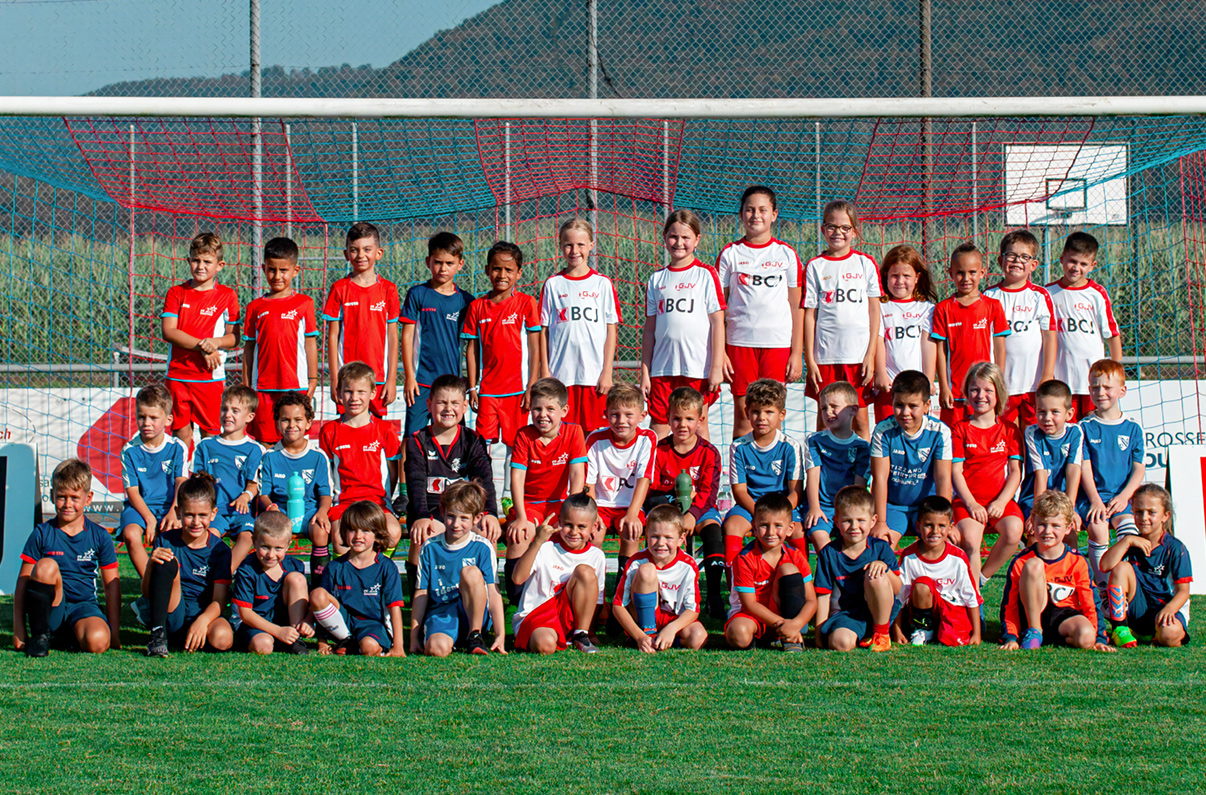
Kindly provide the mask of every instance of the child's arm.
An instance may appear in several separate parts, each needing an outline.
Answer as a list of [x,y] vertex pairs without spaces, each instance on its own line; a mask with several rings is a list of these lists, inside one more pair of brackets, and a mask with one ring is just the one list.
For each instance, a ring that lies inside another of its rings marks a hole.
[[818,365],[816,364],[814,351],[815,341],[816,318],[817,310],[813,308],[803,308],[803,358],[806,374],[806,383],[816,388],[820,388],[821,382],[821,376]]
[[633,493],[632,501],[620,523],[620,538],[638,542],[642,538],[644,529],[640,517],[641,512],[651,484],[650,478],[642,477],[637,480]]
[[1093,474],[1092,464],[1088,456],[1084,456],[1081,466],[1080,486],[1089,504],[1089,510],[1085,519],[1090,522],[1103,521],[1108,518],[1107,509],[1098,492]]
[[406,657],[404,637],[401,628],[403,625],[401,607],[396,604],[388,608],[392,627],[399,627],[398,631],[394,633],[393,641],[391,647],[382,655],[386,657]]
[[613,323],[608,324],[603,353],[603,368],[598,382],[597,391],[598,395],[606,395],[613,385],[613,369],[615,353],[617,342],[617,326]]
[[[885,539],[889,537],[890,529],[886,521],[887,512],[890,465],[888,457],[877,457],[873,456],[870,460],[871,476],[871,489],[877,522],[871,533],[876,537]],[[818,624],[822,621],[818,616]]]
[[548,354],[548,326],[542,326],[539,337],[539,368],[540,378],[551,377],[551,371]]
[[932,339],[927,337],[921,340],[922,368],[930,383],[934,383],[937,364],[937,359],[939,347]]
[[622,603],[622,589],[617,592],[617,597],[612,606],[612,615],[625,633],[634,641],[639,651],[646,653],[654,653],[656,650],[653,636],[647,635],[639,626],[629,612],[627,607]]
[[161,337],[171,345],[187,350],[196,351],[208,356],[214,354],[223,346],[219,344],[229,340],[229,346],[234,346],[233,335],[229,334],[219,338],[197,338],[178,329],[178,316],[168,316],[161,319]]
[[330,521],[328,517],[332,502],[332,497],[329,495],[323,495],[318,498],[316,512],[312,520],[312,524],[316,525],[329,532],[331,528]]
[[1127,507],[1135,490],[1144,482],[1145,464],[1140,461],[1132,464],[1131,474],[1123,488],[1106,506],[1107,516],[1112,516]]
[[1155,622],[1156,626],[1161,627],[1173,626],[1176,621],[1176,615],[1188,601],[1190,597],[1190,582],[1177,582],[1172,596],[1169,601],[1158,613]]
[[316,336],[307,336],[305,339],[305,346],[307,370],[307,389],[306,394],[308,398],[313,398],[318,384],[318,342]]
[[1042,344],[1042,352],[1043,356],[1040,383],[1054,379],[1054,368],[1058,350],[1058,332],[1054,330],[1044,330],[1041,332]]
[[724,365],[725,359],[725,338],[724,311],[720,310],[709,314],[710,334],[710,344],[712,352],[712,362],[708,377],[709,390],[714,393],[719,391],[725,379]]
[[1005,482],[997,497],[986,506],[987,511],[990,518],[998,518],[1003,515],[1005,508],[1016,493],[1021,479],[1021,470],[1020,461],[1011,457],[1008,461],[1008,474]]
[[252,371],[256,348],[256,340],[249,340],[244,343],[244,348],[242,364],[242,385],[250,387],[252,384]]
[[785,493],[792,505],[793,509],[799,507],[800,501],[803,494],[802,480],[789,480],[785,492]]
[[1122,356],[1122,338],[1120,334],[1115,336],[1107,338],[1107,342],[1109,358],[1116,362],[1121,362]]
[[640,387],[647,403],[651,392],[651,365],[654,347],[654,337],[656,325],[656,316],[646,316],[643,327],[642,336]]
[[421,632],[429,600],[428,591],[424,589],[419,589],[414,592],[411,620],[410,625],[410,652],[415,655],[423,652],[423,640]]
[[106,611],[107,621],[110,631],[110,648],[116,650],[121,649],[120,635],[121,593],[119,569],[115,566],[111,568],[101,568],[101,576],[106,602]]
[[982,633],[981,618],[979,609],[975,607],[966,607],[969,618],[969,622],[971,627],[971,632],[968,644],[970,646],[977,646],[982,644]]
[[586,487],[586,462],[569,463],[568,493],[573,494],[582,492]]
[[805,529],[810,529],[817,525],[824,517],[824,513],[820,509],[819,500],[820,466],[814,466],[807,469],[805,493],[808,509],[804,524]]
[[873,384],[876,390],[880,392],[886,392],[890,390],[891,386],[891,380],[888,376],[886,366],[886,346],[882,337],[876,334],[873,339],[875,347],[875,372]]
[[554,528],[546,523],[542,523],[536,530],[535,536],[532,542],[519,559],[512,574],[512,583],[517,586],[522,586],[531,575],[534,563],[540,549],[546,541],[550,539],[555,532]]
[[387,459],[388,487],[387,500],[391,500],[397,488],[400,472],[400,461],[396,458],[391,459]]
[[22,561],[13,594],[13,638],[14,648],[18,651],[23,650],[27,638],[24,603],[26,588],[34,567],[33,563]]
[[734,503],[740,506],[749,512],[752,517],[754,510],[755,502],[749,494],[748,487],[745,483],[732,484],[731,491]]
[[824,639],[819,630],[829,617],[831,594],[817,594],[817,603],[814,622],[817,628],[816,639],[817,648],[824,648]]
[[1146,555],[1151,553],[1151,543],[1141,536],[1135,535],[1125,535],[1118,538],[1117,542],[1110,546],[1103,555],[1099,563],[1100,570],[1104,573],[1111,572],[1125,557],[1127,551],[1133,547],[1137,547]]
[[687,609],[673,621],[664,626],[655,636],[653,645],[659,651],[670,649],[673,645],[679,632],[683,631],[693,623],[697,621],[700,615],[698,611]]
[[506,629],[504,603],[496,585],[493,583],[487,586],[489,609],[494,629],[494,640],[490,647],[491,651],[503,654],[507,654],[505,647]]
[[954,398],[950,383],[947,363],[948,353],[946,340],[935,340],[936,373],[939,387],[939,403],[942,408],[954,409]]
[[802,291],[802,286],[788,287],[789,303],[791,308],[792,328],[792,340],[790,348],[789,359],[785,379],[785,383],[792,383],[800,379],[803,374],[803,369],[802,353],[804,345],[804,315],[805,311],[801,305]]
[[[298,630],[291,626],[279,626],[269,621],[255,612],[253,608],[246,606],[239,606],[239,615],[243,623],[252,628],[266,633],[285,644],[291,644],[301,636]],[[394,626],[401,626],[400,623]]]
[[404,374],[404,398],[407,406],[412,406],[419,395],[419,388],[415,375],[414,350],[414,342],[416,323],[404,323],[401,332],[401,358]]
[[760,621],[768,627],[777,631],[782,624],[787,620],[784,616],[774,612],[769,608],[758,601],[753,592],[739,591],[738,596],[742,612],[755,618]]
[[328,376],[330,383],[330,395],[333,402],[338,406],[339,402],[337,378],[338,374],[339,340],[341,321],[332,319],[328,324],[327,356]]
[[185,650],[192,652],[199,651],[204,648],[207,640],[208,629],[214,620],[220,617],[222,607],[227,601],[228,586],[224,583],[214,583],[211,601],[197,618],[189,625],[185,641]]
[[952,501],[953,493],[953,462],[949,460],[939,459],[934,463],[935,483],[935,488],[937,495]]
[[186,477],[175,477],[172,501],[162,521],[161,529],[164,531],[172,530],[181,526],[178,516],[177,501],[177,495],[181,486],[187,479]]
[[399,322],[387,323],[386,339],[387,355],[386,361],[387,369],[382,399],[385,405],[391,405],[397,398],[397,372],[399,356]]
[[468,393],[470,404],[474,411],[478,411],[480,406],[479,399],[478,369],[479,349],[479,340],[475,338],[467,339],[465,350],[466,375],[469,384]]
[[993,336],[993,362],[1004,371],[1006,364],[1006,358],[1005,335]]
[[865,386],[871,383],[875,373],[876,360],[879,338],[878,332],[880,319],[880,303],[877,298],[868,298],[869,341],[862,363],[862,383],[855,386]]
[[541,378],[541,333],[537,330],[528,332],[528,370],[529,376],[521,402],[521,411],[530,411],[530,394],[532,386]]
[[534,526],[534,522],[527,517],[524,495],[524,488],[526,480],[526,469],[513,467],[510,474],[511,480],[511,493],[515,515],[513,520],[508,523],[508,541],[514,543],[517,539],[513,537],[513,531],[525,530]]
[[[1044,469],[1036,469],[1034,472],[1034,483],[1033,497],[1036,502],[1038,497],[1047,490],[1050,473]],[[1073,497],[1073,503],[1075,503],[1075,498]]]
[[175,559],[173,551],[168,547],[155,547],[148,557],[148,563],[145,568],[141,579],[140,588],[140,592],[143,597],[150,597],[151,589],[151,582],[153,574],[151,563],[157,563],[162,564],[167,563]]

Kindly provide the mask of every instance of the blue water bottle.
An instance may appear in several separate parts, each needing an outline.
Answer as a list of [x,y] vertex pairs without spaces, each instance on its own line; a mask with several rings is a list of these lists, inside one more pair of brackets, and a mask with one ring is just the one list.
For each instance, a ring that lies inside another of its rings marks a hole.
[[300,535],[304,529],[302,525],[305,513],[305,482],[299,473],[295,472],[288,477],[286,484],[287,503],[286,510],[287,516],[291,521],[293,534]]

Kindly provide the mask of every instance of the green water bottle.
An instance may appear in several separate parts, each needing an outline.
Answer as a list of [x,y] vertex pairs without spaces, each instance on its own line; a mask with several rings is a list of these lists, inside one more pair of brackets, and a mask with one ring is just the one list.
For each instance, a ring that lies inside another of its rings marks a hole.
[[689,509],[692,503],[692,481],[689,472],[683,470],[675,477],[675,494],[677,502],[681,512],[685,515]]

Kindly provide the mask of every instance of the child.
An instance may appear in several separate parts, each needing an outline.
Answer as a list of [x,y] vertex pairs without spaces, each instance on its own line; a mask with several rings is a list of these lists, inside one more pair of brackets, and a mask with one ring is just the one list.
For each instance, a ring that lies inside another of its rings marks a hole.
[[592,542],[600,547],[606,533],[615,532],[620,538],[618,570],[623,571],[628,558],[635,554],[642,535],[644,516],[642,509],[653,475],[657,439],[652,432],[638,427],[645,416],[643,395],[635,385],[617,382],[607,394],[606,409],[609,427],[592,433],[586,440],[587,456],[586,493],[597,501],[599,517],[599,530]]
[[1184,544],[1172,535],[1172,498],[1165,489],[1150,483],[1139,487],[1131,499],[1139,534],[1124,536],[1102,557],[1101,568],[1110,575],[1107,594],[1109,620],[1113,627],[1114,645],[1132,649],[1138,642],[1134,633],[1152,638],[1158,646],[1178,647],[1188,642],[1189,601],[1192,572],[1190,555]]
[[679,209],[668,215],[663,228],[663,238],[669,258],[668,264],[650,275],[646,290],[646,317],[643,330],[641,362],[641,388],[648,403],[652,430],[659,439],[668,433],[667,398],[674,389],[686,386],[697,389],[706,399],[700,435],[708,440],[706,410],[716,399],[724,379],[724,300],[718,277],[714,269],[694,257],[701,233],[701,220],[690,209]]
[[[502,600],[497,587],[497,565],[495,544],[476,532],[485,514],[487,491],[478,483],[462,481],[452,484],[440,497],[444,532],[423,544],[418,563],[418,583],[411,617],[411,652],[446,658],[456,646],[461,646],[474,655],[486,655],[492,650],[505,655],[506,628]],[[487,647],[482,631],[493,631],[495,640]]]
[[157,535],[141,585],[143,610],[134,612],[151,631],[146,653],[150,657],[168,657],[170,641],[190,652],[207,648],[214,651],[227,651],[233,644],[233,629],[222,615],[232,578],[230,550],[219,535],[210,532],[211,524],[217,516],[218,500],[217,482],[209,472],[196,472],[180,486],[177,496],[182,527]]
[[1086,232],[1075,232],[1066,239],[1060,259],[1063,275],[1058,281],[1046,286],[1052,300],[1058,340],[1058,351],[1054,368],[1054,377],[1068,384],[1074,394],[1072,420],[1086,417],[1093,408],[1086,372],[1091,363],[1103,358],[1102,336],[1106,338],[1109,359],[1120,363],[1122,352],[1122,339],[1106,289],[1087,277],[1096,265],[1098,241]]
[[620,308],[617,294],[611,280],[590,268],[589,258],[594,246],[594,230],[587,221],[576,218],[564,221],[559,230],[558,241],[566,264],[561,272],[549,278],[542,287],[540,299],[541,349],[541,377],[555,377],[568,387],[568,419],[588,433],[606,426],[605,397],[611,387],[613,363],[617,342],[617,325],[620,321]]
[[466,312],[460,338],[468,340],[465,356],[470,402],[476,413],[476,432],[491,444],[500,441],[505,445],[508,463],[518,429],[527,424],[531,388],[540,376],[540,315],[536,299],[513,289],[522,277],[523,253],[515,244],[499,240],[488,251],[485,271],[492,284],[491,292],[474,300]]
[[261,462],[260,479],[262,491],[259,500],[261,511],[288,511],[289,479],[295,474],[301,477],[304,485],[302,518],[292,526],[295,533],[309,537],[312,545],[310,561],[311,581],[317,584],[329,559],[329,541],[331,526],[329,515],[331,505],[330,460],[324,451],[309,446],[308,435],[314,419],[311,399],[299,393],[285,392],[276,397],[273,407],[279,441],[273,449],[265,454]]
[[[66,459],[56,467],[51,477],[51,494],[56,513],[54,518],[34,528],[21,553],[21,564],[13,593],[13,640],[15,648],[30,657],[46,657],[55,634],[69,632],[82,651],[101,654],[110,648],[120,648],[120,623],[121,593],[117,559],[113,541],[105,529],[87,519],[85,513],[92,500],[92,472],[87,464],[77,459]],[[96,595],[96,580],[98,572],[102,580],[107,611],[101,612]]]
[[245,430],[259,409],[257,393],[248,386],[236,385],[223,391],[221,409],[221,435],[207,438],[197,445],[193,460],[193,471],[207,472],[215,477],[217,492],[217,512],[209,528],[219,537],[228,536],[235,541],[232,556],[233,568],[239,566],[251,550],[254,518],[250,511],[251,504],[259,493],[260,470],[264,449],[259,443],[247,437]]
[[302,638],[314,636],[314,629],[307,619],[310,607],[307,597],[307,587],[302,565],[296,558],[286,555],[292,537],[290,521],[283,513],[267,512],[257,517],[253,537],[253,552],[235,572],[231,601],[241,620],[235,635],[235,644],[239,650],[266,655],[278,650],[301,656],[309,651]]
[[[810,465],[806,450],[799,441],[785,435],[779,428],[785,415],[786,391],[784,385],[771,379],[760,379],[749,385],[744,404],[751,432],[732,443],[729,456],[730,480],[734,505],[725,516],[723,525],[726,565],[731,567],[744,543],[744,536],[751,531],[756,500],[767,494],[780,493],[791,502],[795,512],[794,521],[800,522],[799,507],[802,496],[802,474]],[[793,528],[793,535],[799,535],[799,528]]]
[[318,376],[318,333],[315,304],[311,298],[294,290],[293,281],[299,273],[299,249],[289,238],[277,237],[268,241],[264,249],[262,269],[269,291],[247,305],[244,329],[243,384],[256,391],[258,407],[247,432],[263,445],[271,445],[279,441],[274,420],[274,399],[285,392],[303,392],[311,399],[316,391]]
[[432,383],[439,375],[460,374],[460,335],[463,314],[473,300],[473,295],[455,285],[454,278],[463,266],[464,242],[452,232],[440,232],[429,238],[426,262],[432,278],[426,283],[413,286],[408,290],[401,312],[401,355],[405,378],[404,394],[407,405],[405,431],[406,437],[428,425],[427,397]]
[[221,242],[215,233],[203,233],[191,240],[188,259],[191,279],[167,290],[161,318],[161,336],[171,347],[166,383],[173,401],[171,432],[184,442],[190,455],[193,448],[192,424],[196,424],[205,437],[219,432],[218,409],[226,377],[226,351],[237,346],[237,329],[240,319],[238,299],[232,288],[215,283],[217,275],[225,265]]
[[[1083,434],[1079,425],[1069,422],[1072,411],[1073,397],[1066,383],[1053,379],[1041,383],[1035,393],[1036,424],[1026,428],[1023,435],[1023,478],[1018,503],[1025,518],[1029,518],[1035,499],[1048,489],[1063,491],[1075,504],[1079,490],[1083,449]],[[1074,533],[1081,521],[1076,517]]]
[[363,656],[405,657],[401,608],[403,604],[401,578],[394,563],[383,554],[390,540],[387,519],[390,515],[372,501],[359,501],[348,506],[344,525],[349,551],[326,566],[320,586],[310,593],[310,602],[317,624],[336,641],[333,646],[320,636],[319,654],[343,654],[350,647]]
[[1030,277],[1038,263],[1039,242],[1027,229],[1017,229],[1006,234],[1001,240],[998,261],[1003,273],[1002,280],[984,292],[985,296],[997,300],[1002,305],[1006,322],[1012,331],[1004,338],[1005,358],[1003,367],[1006,386],[1010,395],[1009,405],[1002,416],[1004,420],[1025,429],[1035,423],[1035,391],[1040,384],[1053,378],[1057,347],[1057,338],[1053,305],[1050,294],[1043,288],[1030,283]]
[[555,379],[547,378],[538,381],[531,389],[531,423],[518,432],[511,462],[511,488],[513,499],[513,516],[509,519],[506,536],[505,582],[509,599],[514,603],[519,599],[518,584],[511,578],[514,568],[533,540],[537,524],[544,524],[558,515],[561,503],[567,495],[580,493],[585,485],[587,453],[581,427],[564,421],[567,411],[568,394],[565,386]]
[[1065,545],[1064,541],[1073,525],[1073,504],[1063,492],[1048,490],[1036,499],[1031,516],[1033,544],[1016,557],[1008,567],[1001,608],[1001,649],[1037,649],[1045,643],[1062,643],[1075,648],[1114,651],[1106,642],[1104,624],[1098,612],[1096,594],[1086,560],[1075,550]]
[[991,361],[1003,368],[1005,360],[1005,337],[1011,333],[1000,302],[982,295],[979,288],[984,272],[983,256],[972,242],[959,245],[952,253],[948,273],[955,285],[956,294],[939,303],[934,311],[931,338],[937,342],[937,371],[939,387],[940,420],[949,427],[964,416],[966,407],[962,388],[968,368],[976,362]]
[[[1022,537],[1024,520],[1020,509],[1013,499],[1021,478],[1021,457],[1017,426],[1000,418],[1008,403],[1003,374],[994,363],[980,362],[970,366],[965,379],[963,393],[966,397],[967,415],[956,422],[951,431],[953,462],[951,477],[954,494],[954,519],[959,535],[961,548],[968,554],[972,573],[979,585],[990,577],[1016,552]],[[997,539],[982,565],[980,556],[981,544],[985,530],[996,531]]]
[[803,268],[797,252],[789,245],[773,237],[773,226],[778,217],[776,194],[768,186],[755,185],[747,188],[741,197],[740,214],[745,234],[742,239],[726,246],[718,256],[716,268],[727,307],[725,317],[726,336],[724,374],[730,383],[734,404],[734,441],[751,431],[745,409],[745,399],[750,382],[764,378],[790,383],[799,379],[803,369],[803,313],[801,298],[804,282]]
[[1129,501],[1133,493],[1144,482],[1144,432],[1139,424],[1123,415],[1119,401],[1127,392],[1124,367],[1113,359],[1101,359],[1089,368],[1088,383],[1094,409],[1080,422],[1083,439],[1083,455],[1077,511],[1086,526],[1089,543],[1089,562],[1093,571],[1094,583],[1104,588],[1105,580],[1100,567],[1101,558],[1108,547],[1111,527],[1120,536],[1137,532]]
[[919,371],[902,371],[894,380],[892,390],[894,415],[876,424],[870,443],[870,472],[877,523],[872,531],[873,537],[885,539],[895,548],[904,534],[915,525],[917,508],[925,497],[936,494],[949,500],[951,496],[952,445],[950,428],[928,414],[931,380]]
[[164,432],[173,419],[172,396],[168,388],[160,385],[149,385],[136,394],[135,407],[139,436],[126,444],[122,450],[122,476],[126,495],[119,521],[120,535],[140,579],[145,571],[147,555],[144,545],[153,542],[156,533],[178,527],[175,497],[176,489],[187,475],[189,454],[186,444],[178,438],[169,436]]
[[[870,432],[862,389],[871,384],[874,375],[881,304],[877,299],[882,292],[876,263],[873,258],[852,248],[859,235],[859,223],[856,208],[848,201],[838,200],[827,203],[823,213],[822,234],[827,247],[821,255],[810,260],[805,267],[804,312],[803,330],[807,396],[817,399],[821,390],[833,382],[844,381],[855,385],[858,408],[853,427],[857,434],[866,438]],[[824,429],[824,421],[818,411],[817,430]]]
[[512,620],[516,648],[547,655],[567,647],[570,641],[579,652],[594,653],[599,651],[588,634],[598,606],[604,604],[605,556],[600,548],[589,544],[599,522],[595,501],[584,493],[574,493],[561,502],[557,529],[544,521],[536,531],[534,539],[517,562],[512,577],[513,584],[523,587],[518,606]]
[[901,371],[914,370],[924,373],[932,383],[935,377],[937,346],[931,335],[934,309],[937,300],[930,273],[919,253],[911,246],[902,245],[892,248],[884,257],[880,274],[885,293],[880,296],[880,323],[877,346],[875,379],[873,383],[875,420],[877,424],[892,413],[892,383]]
[[805,490],[808,512],[803,521],[805,533],[817,552],[830,542],[833,525],[833,498],[839,490],[848,485],[866,486],[870,471],[870,443],[853,432],[853,422],[861,409],[857,389],[847,381],[836,381],[825,386],[818,396],[819,416],[824,429],[807,437],[808,460]]
[[677,491],[677,478],[684,472],[691,478],[691,497],[683,515],[684,533],[688,536],[696,535],[702,539],[709,615],[719,619],[728,614],[720,592],[722,580],[725,574],[724,543],[720,516],[716,507],[721,467],[720,452],[699,433],[705,410],[705,397],[692,387],[679,387],[670,393],[667,403],[670,435],[658,442],[654,457],[654,471],[646,504],[647,511],[660,504],[677,505],[682,510]]
[[[748,649],[759,641],[780,641],[785,652],[801,652],[803,648],[802,633],[817,612],[818,600],[806,551],[786,543],[792,532],[795,504],[781,493],[772,492],[759,497],[753,512],[754,540],[740,551],[733,564],[733,587],[730,596],[730,612],[724,630],[726,640],[733,649]],[[773,629],[775,638],[768,636]]]
[[[371,399],[370,409],[377,417],[384,417],[388,406],[395,401],[397,386],[399,295],[396,285],[376,274],[376,266],[383,256],[380,231],[372,224],[358,221],[347,232],[344,255],[351,268],[351,273],[333,284],[324,306],[323,318],[328,324],[327,354],[329,373],[338,373],[345,364],[355,361],[367,362],[373,373],[375,387]],[[338,380],[331,383],[331,398],[341,412]]]
[[931,496],[922,501],[918,509],[916,529],[918,541],[900,553],[901,585],[898,600],[902,607],[892,628],[895,642],[922,645],[933,642],[949,647],[956,646],[980,645],[982,637],[980,607],[983,601],[971,572],[969,561],[964,551],[947,540],[953,525],[953,509],[951,503],[943,497]]
[[348,506],[360,500],[368,500],[386,509],[385,519],[388,535],[387,549],[395,548],[401,537],[401,526],[390,511],[387,496],[392,494],[398,479],[398,462],[401,446],[396,432],[388,422],[371,414],[369,410],[375,388],[373,369],[363,362],[351,362],[339,370],[338,377],[340,397],[343,413],[338,421],[325,423],[320,430],[319,446],[331,461],[335,504],[329,512],[336,554],[342,554],[348,550],[347,542],[340,534],[340,518]]
[[613,605],[613,614],[621,627],[644,653],[663,651],[676,645],[693,650],[701,648],[707,639],[707,631],[699,621],[699,572],[695,560],[680,549],[686,533],[682,515],[675,505],[659,505],[650,512],[645,530],[646,548],[629,559],[618,580]]

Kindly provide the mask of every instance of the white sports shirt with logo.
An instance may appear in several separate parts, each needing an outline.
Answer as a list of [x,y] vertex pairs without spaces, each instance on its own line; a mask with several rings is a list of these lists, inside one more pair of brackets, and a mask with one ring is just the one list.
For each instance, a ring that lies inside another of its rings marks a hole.
[[820,365],[851,364],[863,361],[870,341],[870,333],[867,300],[882,295],[876,261],[872,257],[853,250],[844,257],[837,258],[821,255],[810,260],[805,267],[805,285],[802,307],[817,310],[814,341],[814,361]]
[[1004,339],[1006,352],[1005,373],[1006,386],[1010,395],[1022,395],[1034,392],[1041,381],[1043,360],[1043,332],[1056,330],[1052,298],[1047,290],[1027,281],[1023,286],[1015,289],[1006,289],[1001,282],[984,291],[984,295],[995,299],[1002,304],[1006,320],[1012,330]]
[[603,604],[606,578],[605,556],[601,548],[591,545],[576,551],[566,550],[560,543],[559,536],[555,536],[540,547],[533,562],[530,576],[524,584],[518,607],[512,619],[513,634],[518,634],[523,620],[534,610],[561,592],[578,565],[585,564],[595,568],[598,584],[597,604]]
[[774,238],[759,247],[743,240],[728,244],[718,256],[716,267],[722,289],[728,289],[726,320],[726,342],[734,346],[760,348],[789,348],[792,343],[792,313],[795,309],[790,300],[788,290],[803,285],[803,268],[797,252],[788,244]]
[[587,438],[587,468],[586,483],[593,484],[596,503],[601,507],[630,508],[637,480],[644,477],[652,480],[657,437],[653,432],[647,429],[639,429],[634,438],[627,445],[621,446],[615,442],[609,427],[591,433]]
[[1112,337],[1120,335],[1108,295],[1103,287],[1090,279],[1084,286],[1069,289],[1056,282],[1045,286],[1052,300],[1058,337],[1058,349],[1054,373],[1056,379],[1064,381],[1075,395],[1088,395],[1088,371],[1091,364],[1105,357],[1104,337]]
[[540,299],[540,324],[547,329],[549,363],[551,375],[567,386],[592,386],[597,384],[603,370],[603,357],[608,325],[618,324],[620,317],[618,298],[611,279],[591,270],[581,277],[570,277],[560,273],[550,277],[543,286]]
[[933,321],[934,304],[924,301],[890,299],[880,305],[880,320],[878,334],[884,339],[886,373],[891,381],[900,373],[907,370],[923,371],[922,341],[929,339]]
[[682,269],[663,268],[654,272],[648,279],[646,294],[646,317],[656,317],[654,330],[655,340],[650,368],[650,377],[673,376],[702,379],[707,377],[712,363],[710,314],[726,309],[719,278],[715,270],[696,259],[692,265]]

